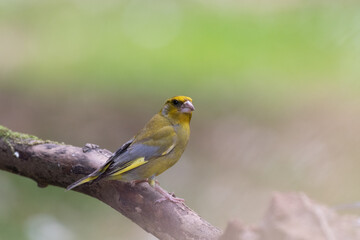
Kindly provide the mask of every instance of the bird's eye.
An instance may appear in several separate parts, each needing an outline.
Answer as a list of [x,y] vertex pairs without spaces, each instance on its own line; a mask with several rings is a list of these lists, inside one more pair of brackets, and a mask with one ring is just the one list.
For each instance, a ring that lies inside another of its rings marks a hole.
[[177,100],[175,99],[171,102],[175,105],[178,105],[180,102]]

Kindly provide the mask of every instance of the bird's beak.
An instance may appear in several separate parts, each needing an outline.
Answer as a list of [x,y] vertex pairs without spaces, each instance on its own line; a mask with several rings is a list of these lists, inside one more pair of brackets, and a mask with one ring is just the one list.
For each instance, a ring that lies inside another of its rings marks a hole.
[[190,113],[195,110],[194,106],[193,105],[190,101],[187,101],[183,103],[181,107],[181,112],[184,113]]

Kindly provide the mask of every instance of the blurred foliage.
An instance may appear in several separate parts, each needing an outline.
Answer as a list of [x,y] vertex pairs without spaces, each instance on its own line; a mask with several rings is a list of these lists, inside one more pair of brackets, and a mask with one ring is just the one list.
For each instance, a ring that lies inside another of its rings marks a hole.
[[[358,123],[360,43],[360,5],[355,1],[248,1],[154,1],[150,0],[116,1],[88,1],[0,0],[0,123],[14,130],[27,132],[45,138],[77,145],[93,142],[113,151],[135,133],[159,109],[166,98],[179,94],[192,96],[196,109],[193,120],[191,141],[183,159],[160,178],[161,184],[186,199],[187,203],[212,223],[222,227],[231,218],[240,218],[246,221],[256,221],[262,213],[271,192],[275,190],[301,190],[330,204],[355,201],[360,197],[360,192],[353,191],[352,183],[359,181],[357,159],[359,155]],[[52,229],[65,239],[152,239],[146,233],[123,217],[94,199],[52,187],[39,190],[31,180],[0,172],[0,239],[31,239],[35,236],[49,239],[42,223],[49,220],[51,224],[46,229]]]
[[[349,64],[354,53],[354,46],[359,38],[358,27],[358,8],[352,4],[342,4],[330,3],[325,5],[307,4],[296,4],[288,8],[262,12],[246,11],[228,11],[194,2],[181,3],[170,1],[162,1],[148,10],[144,9],[153,5],[153,1],[111,1],[104,3],[97,1],[58,1],[2,2],[0,32],[2,36],[2,48],[6,55],[5,76],[8,81],[16,81],[19,85],[42,86],[50,81],[54,87],[85,86],[94,89],[112,90],[119,94],[130,93],[124,89],[132,88],[137,93],[154,95],[148,92],[149,87],[165,91],[189,91],[189,82],[195,90],[207,85],[214,91],[218,91],[219,80],[226,84],[236,84],[238,89],[245,87],[256,79],[267,86],[290,83],[295,88],[314,81],[329,81],[326,77],[341,74],[346,70],[348,79],[332,77],[330,81],[351,80],[351,76],[358,72],[357,63]],[[158,46],[156,41],[165,38]]]

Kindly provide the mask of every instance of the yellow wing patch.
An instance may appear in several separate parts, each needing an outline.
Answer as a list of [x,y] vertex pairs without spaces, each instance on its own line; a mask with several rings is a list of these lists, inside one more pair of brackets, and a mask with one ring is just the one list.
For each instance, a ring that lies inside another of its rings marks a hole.
[[140,166],[148,162],[147,160],[146,162],[144,157],[140,157],[142,158],[139,158],[130,162],[129,162],[127,166],[112,174],[110,175],[113,176],[119,175],[121,174],[131,170]]

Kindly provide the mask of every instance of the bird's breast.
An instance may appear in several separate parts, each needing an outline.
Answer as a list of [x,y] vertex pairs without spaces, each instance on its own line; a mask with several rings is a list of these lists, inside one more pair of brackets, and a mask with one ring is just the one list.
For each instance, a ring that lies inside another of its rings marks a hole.
[[177,147],[179,147],[185,149],[186,146],[189,140],[190,134],[190,129],[189,124],[177,124],[179,125],[175,125],[174,128],[177,135],[177,144],[176,142]]

